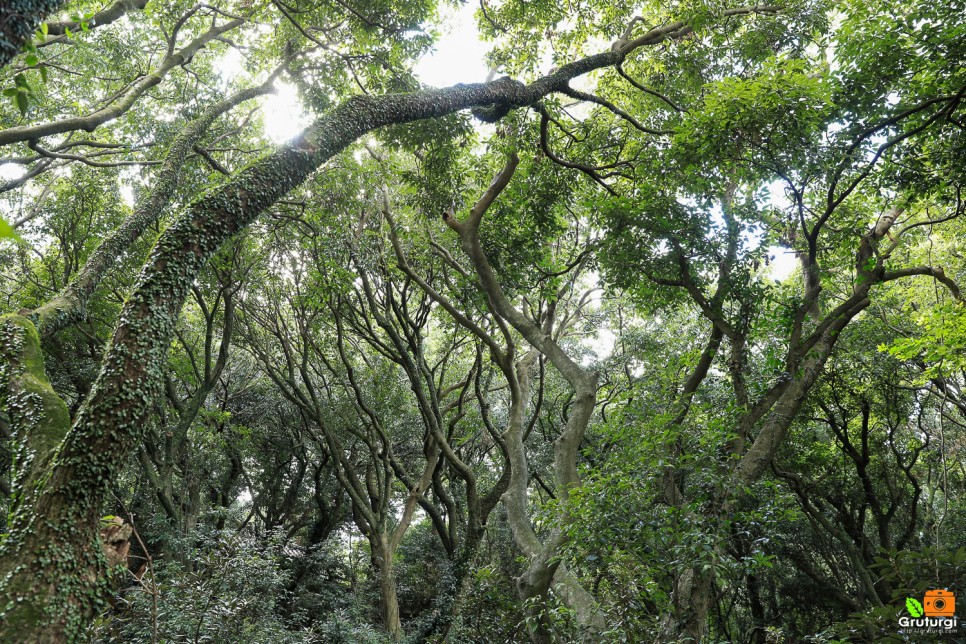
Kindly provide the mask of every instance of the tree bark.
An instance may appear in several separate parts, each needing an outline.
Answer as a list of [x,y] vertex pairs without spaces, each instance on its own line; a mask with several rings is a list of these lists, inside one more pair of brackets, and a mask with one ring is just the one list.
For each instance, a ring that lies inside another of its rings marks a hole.
[[388,535],[384,534],[379,534],[376,539],[370,541],[372,552],[372,564],[379,578],[380,598],[380,605],[383,624],[393,641],[398,641],[402,639],[403,633],[400,616],[396,582],[393,563],[393,548]]
[[692,567],[687,569],[675,579],[673,595],[674,612],[665,618],[662,628],[662,641],[687,642],[703,642],[707,633],[713,576],[711,572]]

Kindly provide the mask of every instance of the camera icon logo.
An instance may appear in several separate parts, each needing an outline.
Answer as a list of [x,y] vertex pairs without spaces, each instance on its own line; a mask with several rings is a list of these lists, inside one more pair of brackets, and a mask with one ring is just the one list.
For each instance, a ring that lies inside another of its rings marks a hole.
[[926,617],[953,617],[955,614],[955,595],[949,590],[930,590],[925,593],[923,603],[923,610]]

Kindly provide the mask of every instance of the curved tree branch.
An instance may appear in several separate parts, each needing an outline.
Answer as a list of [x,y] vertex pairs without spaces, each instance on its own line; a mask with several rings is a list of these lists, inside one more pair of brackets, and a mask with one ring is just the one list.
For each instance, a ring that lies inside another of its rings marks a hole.
[[[128,13],[135,10],[143,10],[150,0],[119,0],[111,6],[96,13],[86,22],[89,29],[113,23]],[[51,21],[47,23],[47,33],[51,36],[66,35],[66,30],[80,31],[82,27],[79,22],[71,20]]]

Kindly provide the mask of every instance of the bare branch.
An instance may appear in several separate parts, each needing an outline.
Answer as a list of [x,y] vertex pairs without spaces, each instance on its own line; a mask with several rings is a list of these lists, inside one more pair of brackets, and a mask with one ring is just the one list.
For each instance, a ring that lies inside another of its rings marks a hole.
[[603,98],[590,93],[579,91],[568,86],[562,90],[562,93],[578,100],[595,103],[604,107],[629,123],[634,127],[640,131],[648,134],[661,135],[667,135],[674,134],[675,130],[659,130],[645,126],[632,116],[609,101]]
[[622,65],[617,65],[615,68],[619,75],[629,82],[633,86],[640,91],[660,99],[677,112],[684,113],[689,111],[678,105],[666,96],[656,91],[645,86],[628,75]]

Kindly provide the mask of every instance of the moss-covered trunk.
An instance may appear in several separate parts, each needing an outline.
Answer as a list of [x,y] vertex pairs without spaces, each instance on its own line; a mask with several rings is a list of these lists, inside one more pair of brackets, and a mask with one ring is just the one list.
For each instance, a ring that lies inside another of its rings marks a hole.
[[58,642],[66,640],[66,633],[79,630],[78,606],[88,611],[106,599],[108,593],[106,564],[95,530],[76,530],[75,525],[99,526],[98,517],[81,516],[86,509],[72,505],[70,496],[45,494],[52,484],[45,477],[56,449],[68,432],[70,421],[66,405],[53,390],[46,376],[38,335],[32,322],[19,314],[0,317],[0,406],[9,417],[17,445],[14,460],[14,495],[10,521],[0,546],[4,552],[16,552],[18,556],[0,558],[0,579],[4,580],[0,602],[0,641]]
[[65,4],[65,0],[8,0],[0,4],[0,67],[6,66],[21,50],[23,44],[33,37],[35,31],[45,17]]

